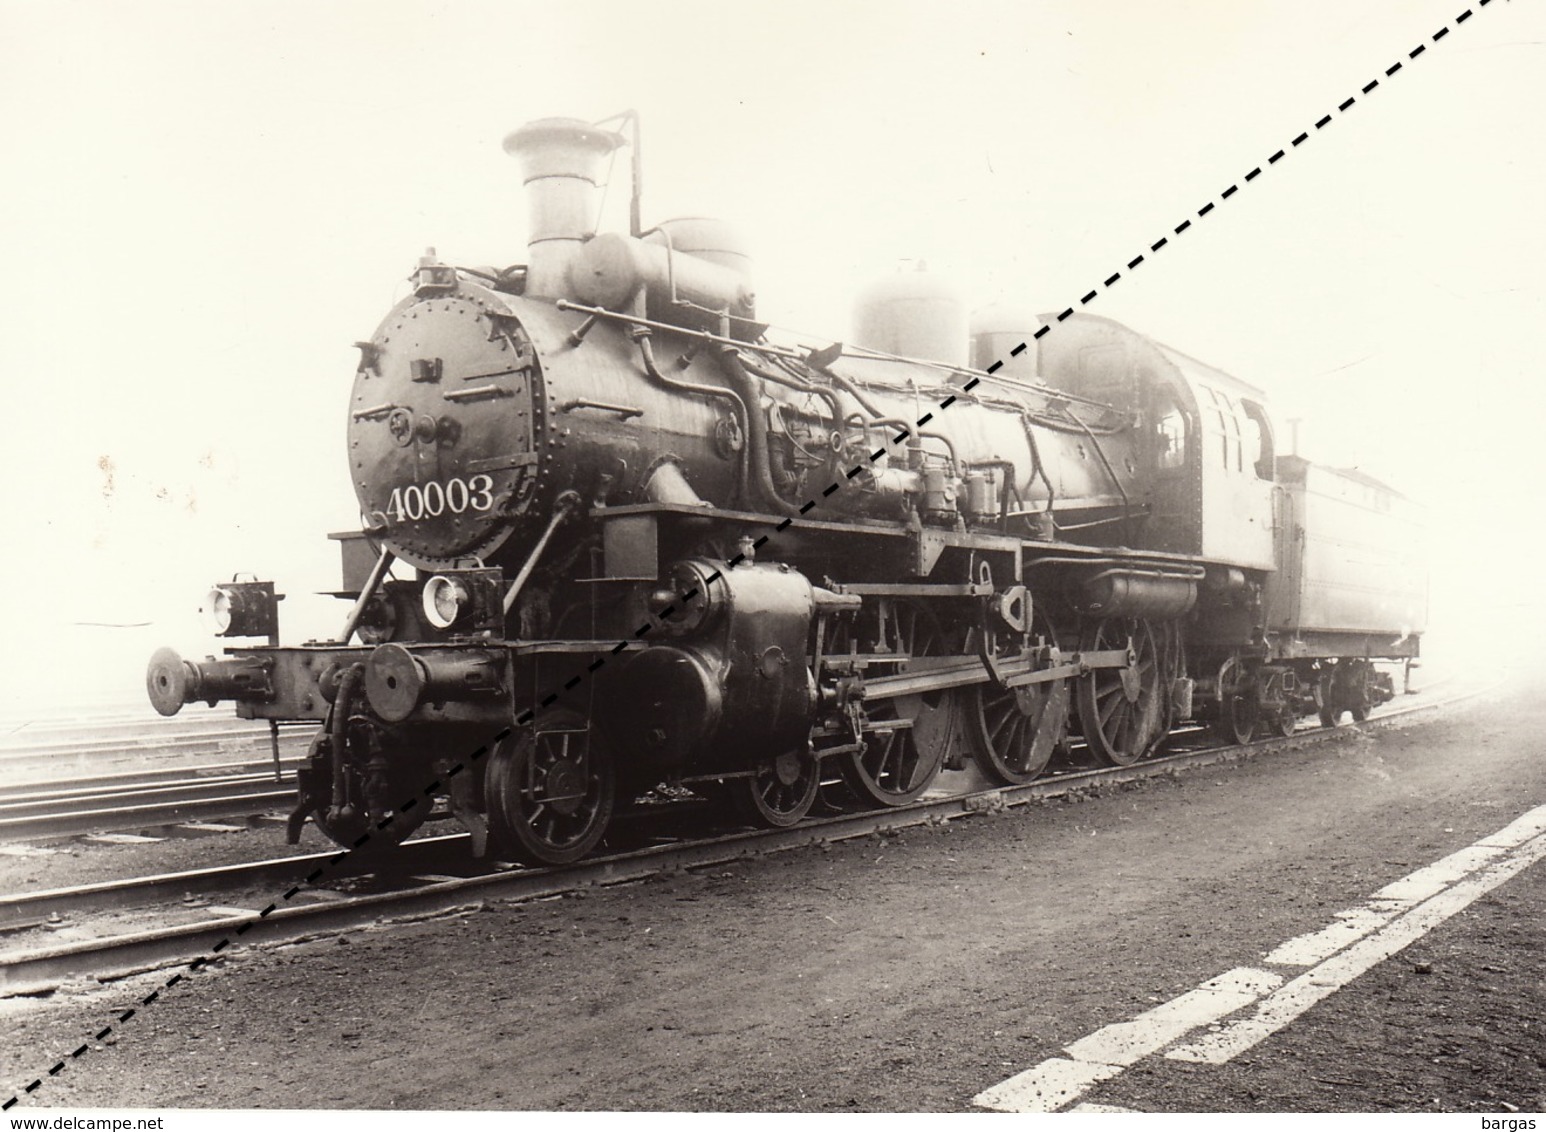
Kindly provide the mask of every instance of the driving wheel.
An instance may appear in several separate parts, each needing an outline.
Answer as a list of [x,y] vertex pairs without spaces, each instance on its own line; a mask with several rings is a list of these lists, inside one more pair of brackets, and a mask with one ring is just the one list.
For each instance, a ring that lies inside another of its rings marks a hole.
[[[987,777],[1002,784],[1015,785],[1030,782],[1043,771],[1065,736],[1070,707],[1069,681],[1065,679],[1004,689],[990,684],[972,687],[964,705],[966,735],[974,759]],[[1031,638],[1037,647],[1056,647],[1056,638],[1038,606],[1032,615]]]
[[1077,702],[1082,733],[1095,760],[1102,765],[1129,766],[1154,750],[1167,734],[1168,716],[1166,690],[1169,686],[1156,636],[1147,620],[1118,618],[1095,622],[1086,628],[1081,644],[1082,652],[1123,649],[1131,642],[1135,661],[1124,668],[1095,668],[1078,681]]
[[[948,745],[954,739],[960,698],[949,689],[881,700],[866,711],[872,729],[865,730],[861,750],[838,756],[844,780],[862,804],[893,806],[908,804],[920,797],[933,783],[943,764]],[[929,610],[908,601],[890,605],[877,641],[898,652],[917,657],[949,654],[939,622]]]

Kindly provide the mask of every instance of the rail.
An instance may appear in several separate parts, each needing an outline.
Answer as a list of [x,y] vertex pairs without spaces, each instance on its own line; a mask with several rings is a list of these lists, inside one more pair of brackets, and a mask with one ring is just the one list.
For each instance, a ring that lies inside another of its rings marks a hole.
[[337,852],[202,871],[0,898],[0,923],[34,918],[74,900],[112,904],[128,891],[163,894],[191,884],[229,885],[233,880],[293,883],[287,893],[263,911],[218,910],[218,917],[37,948],[0,951],[0,996],[37,993],[75,978],[111,979],[209,954],[214,947],[242,935],[244,942],[281,942],[393,920],[417,919],[471,909],[491,900],[518,902],[546,898],[591,886],[630,883],[668,872],[701,868],[747,858],[998,811],[1107,784],[1120,784],[1383,729],[1412,717],[1461,703],[1495,689],[1491,685],[1388,711],[1364,723],[1328,729],[1311,727],[1292,736],[1160,756],[1130,766],[1070,771],[1028,783],[924,800],[903,807],[809,820],[793,828],[730,833],[591,859],[563,868],[515,869],[468,877],[407,877],[392,891],[347,895],[330,892],[318,903],[290,903],[348,854]]

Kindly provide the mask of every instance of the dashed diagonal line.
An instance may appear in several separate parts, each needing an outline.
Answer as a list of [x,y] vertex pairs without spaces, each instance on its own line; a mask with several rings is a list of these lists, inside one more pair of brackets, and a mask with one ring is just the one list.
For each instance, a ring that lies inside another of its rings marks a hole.
[[[806,515],[862,473],[865,463],[873,465],[914,435],[914,428],[923,428],[936,414],[954,406],[960,393],[972,391],[982,379],[974,375],[932,410],[923,414],[913,427],[904,428],[849,471],[799,507],[800,516]],[[1326,114],[1266,159],[1265,165],[1255,167],[1219,193],[1217,200],[1209,199],[1195,212],[1198,220],[1211,215],[1219,206],[1235,197],[1243,185],[1249,185],[1295,149],[1357,104],[1359,94],[1341,101],[1334,112]],[[587,668],[541,697],[537,706],[520,713],[513,723],[525,727],[564,693],[572,690],[628,647],[628,640],[617,642],[608,653],[595,658]],[[289,902],[305,888],[325,879],[352,853],[370,842],[374,834],[368,831],[357,838],[350,849],[338,852],[259,913],[260,919],[270,916],[282,902]],[[1039,340],[1081,308],[1089,305],[1121,281],[1125,272],[1118,269],[1079,298],[1078,303],[1057,314],[1054,322],[1037,328],[1032,337]],[[1193,227],[1194,219],[1188,216],[1126,264],[1125,271],[1129,275]],[[478,765],[491,749],[513,734],[508,726],[495,734],[487,745],[482,746],[447,771],[447,777],[455,777]],[[185,968],[190,974],[199,972],[254,925],[249,921],[215,944],[208,953],[189,962]],[[1478,0],[1473,8],[1468,8],[1430,37],[1432,44],[1443,39],[1493,0]],[[48,1068],[46,1076],[53,1077],[92,1050],[86,1042]],[[140,1000],[140,1007],[148,1007],[185,979],[181,970],[166,980],[163,986]],[[101,1041],[137,1015],[137,1007],[118,1012],[114,1021],[96,1034],[95,1040]],[[42,1075],[0,1104],[0,1111],[9,1110],[44,1084]],[[416,796],[399,805],[396,813],[376,822],[375,832],[383,832],[393,824],[398,814],[406,814],[421,803]],[[1407,52],[1407,62],[1414,61],[1429,49],[1426,40]],[[444,790],[444,783],[438,779],[421,792],[426,798]],[[1400,59],[1382,72],[1387,79],[1401,72],[1406,64]],[[634,632],[633,639],[645,639],[654,629],[653,623],[645,623]],[[786,516],[773,527],[774,534],[783,532],[798,520]],[[759,535],[752,543],[753,553],[772,541],[770,534]],[[1367,96],[1382,84],[1378,77],[1360,88],[1360,95]],[[678,595],[684,605],[701,596],[696,590]],[[747,559],[748,554],[738,553],[726,563],[733,568]],[[985,368],[987,374],[995,374],[1005,363],[1001,358]],[[1010,351],[1010,357],[1019,356],[1029,347],[1024,341]],[[706,579],[710,585],[722,575],[717,570]]]

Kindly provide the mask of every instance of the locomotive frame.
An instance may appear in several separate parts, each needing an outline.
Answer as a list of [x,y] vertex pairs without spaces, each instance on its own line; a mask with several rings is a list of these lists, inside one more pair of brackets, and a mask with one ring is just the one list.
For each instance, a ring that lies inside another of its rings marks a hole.
[[[858,805],[901,805],[920,797],[943,767],[974,765],[992,782],[1029,782],[1077,732],[1096,762],[1125,766],[1155,751],[1180,721],[1197,718],[1240,743],[1262,728],[1290,734],[1301,714],[1362,717],[1394,689],[1371,661],[1417,657],[1426,597],[1412,559],[1411,505],[1376,481],[1276,454],[1264,393],[1107,320],[1079,313],[974,334],[975,366],[952,352],[968,343],[947,324],[922,358],[902,355],[923,324],[916,292],[868,319],[884,340],[861,347],[778,345],[757,322],[742,255],[708,221],[670,223],[625,237],[588,231],[597,165],[624,141],[589,123],[546,119],[510,135],[535,201],[529,264],[499,272],[420,260],[413,290],[361,347],[350,419],[350,459],[365,526],[338,538],[353,607],[337,641],[280,647],[271,583],[222,586],[210,601],[227,635],[271,638],[201,663],[161,650],[146,675],[151,701],[167,715],[193,700],[234,699],[242,717],[318,724],[289,831],[293,841],[308,817],[342,846],[400,842],[440,798],[473,834],[474,851],[562,865],[594,849],[618,805],[662,782],[689,786],[768,826],[801,821],[834,766]],[[1363,555],[1351,582],[1327,565],[1354,543]],[[1360,539],[1359,507],[1382,515],[1376,537]],[[397,559],[415,567],[411,580],[390,575]]]

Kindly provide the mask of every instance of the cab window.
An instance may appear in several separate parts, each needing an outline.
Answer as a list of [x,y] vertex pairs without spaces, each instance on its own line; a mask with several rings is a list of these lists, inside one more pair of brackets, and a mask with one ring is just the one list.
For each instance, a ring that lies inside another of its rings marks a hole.
[[1262,405],[1249,400],[1242,400],[1241,405],[1247,418],[1246,441],[1246,459],[1251,463],[1258,478],[1265,480],[1273,480],[1275,472],[1275,453],[1271,423]]
[[1186,415],[1171,394],[1167,394],[1159,406],[1156,424],[1156,463],[1159,468],[1183,468],[1187,462],[1186,439]]

